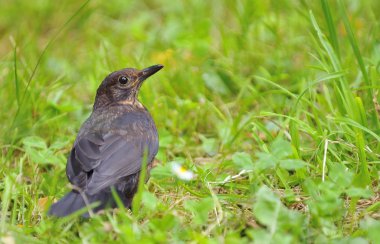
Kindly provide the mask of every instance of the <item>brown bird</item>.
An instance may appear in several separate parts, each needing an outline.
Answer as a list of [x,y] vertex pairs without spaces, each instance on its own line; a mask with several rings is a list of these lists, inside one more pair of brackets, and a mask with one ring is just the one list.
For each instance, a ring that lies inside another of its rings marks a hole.
[[[116,204],[111,191],[113,187],[126,208],[130,208],[133,197],[137,190],[142,161],[145,157],[148,164],[152,162],[158,150],[158,136],[155,124],[147,109],[138,101],[138,94],[143,81],[164,67],[161,65],[155,65],[142,70],[128,68],[111,73],[102,82],[97,91],[92,113],[82,126],[79,132],[67,161],[66,173],[69,181],[73,186],[73,190],[52,206],[47,214],[55,216],[65,216],[85,207],[89,204],[97,202],[99,204],[91,211],[96,212],[107,207],[115,208]],[[88,217],[89,213],[82,215]]]

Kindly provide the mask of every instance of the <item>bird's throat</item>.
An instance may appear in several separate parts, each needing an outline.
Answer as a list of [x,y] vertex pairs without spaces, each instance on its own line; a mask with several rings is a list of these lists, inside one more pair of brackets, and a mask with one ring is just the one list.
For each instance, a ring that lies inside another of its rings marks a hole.
[[118,104],[127,105],[135,106],[138,107],[143,108],[143,105],[136,99],[124,99],[126,100],[122,100],[118,102]]

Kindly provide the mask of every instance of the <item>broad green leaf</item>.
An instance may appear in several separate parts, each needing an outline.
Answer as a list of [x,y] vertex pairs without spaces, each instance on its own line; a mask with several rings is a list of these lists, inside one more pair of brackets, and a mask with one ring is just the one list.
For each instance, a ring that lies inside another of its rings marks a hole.
[[151,210],[155,210],[158,204],[158,201],[154,194],[153,194],[148,191],[143,191],[142,196],[142,202],[145,207]]
[[366,231],[367,232],[366,234],[372,242],[373,243],[380,243],[380,230],[379,232],[380,226],[380,221],[371,218],[367,218],[362,221],[361,221],[360,225],[361,229]]
[[353,197],[368,198],[372,196],[373,194],[371,190],[370,189],[366,189],[355,187],[350,187],[345,191],[349,197]]
[[45,140],[40,137],[36,136],[31,136],[24,138],[22,141],[25,147],[31,148],[35,148],[46,149],[47,147]]
[[238,152],[234,154],[233,153],[232,160],[233,162],[242,169],[253,169],[254,166],[250,155],[248,153],[242,152]]
[[279,167],[288,170],[294,170],[303,168],[307,165],[306,164],[304,161],[297,159],[284,159],[279,161]]
[[204,136],[201,135],[200,138],[202,142],[202,147],[203,149],[208,155],[213,156],[217,153],[218,145],[217,140],[214,138],[208,138]]
[[225,95],[229,93],[230,93],[230,91],[229,89],[218,75],[219,74],[213,73],[204,73],[202,76],[203,79],[207,87],[214,92],[220,94]]
[[258,156],[258,160],[255,162],[254,167],[257,170],[263,170],[273,168],[275,168],[276,164],[278,160],[277,158],[270,154],[262,152],[260,152],[256,154]]
[[159,232],[163,231],[167,231],[173,229],[177,224],[178,226],[178,221],[176,217],[169,213],[168,213],[159,218],[152,218],[149,222],[149,226],[154,230]]
[[351,172],[352,171],[343,165],[344,164],[338,163],[331,163],[329,167],[329,170],[328,175],[332,181],[336,183],[341,189],[345,188],[352,184],[353,176],[355,175]]
[[262,186],[256,194],[256,202],[255,202],[253,211],[255,216],[260,223],[264,225],[265,225],[272,230],[276,229],[278,220],[280,214],[281,208],[281,203],[277,196],[268,188],[266,186]]
[[189,210],[193,215],[194,216],[193,221],[195,224],[200,225],[206,224],[208,219],[208,215],[210,211],[214,208],[214,203],[212,198],[204,198],[199,201],[195,200],[190,200],[185,202],[185,209]]
[[278,138],[271,144],[270,149],[272,154],[279,159],[282,159],[287,157],[293,154],[291,146],[291,143],[282,139],[283,138]]
[[170,177],[174,177],[174,176],[170,167],[170,164],[163,165],[159,164],[150,171],[150,176],[153,178],[162,179]]

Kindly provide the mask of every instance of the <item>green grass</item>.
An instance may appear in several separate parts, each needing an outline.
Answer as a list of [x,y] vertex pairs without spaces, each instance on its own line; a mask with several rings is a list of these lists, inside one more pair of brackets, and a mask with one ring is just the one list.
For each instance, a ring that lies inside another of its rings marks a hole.
[[[198,243],[380,243],[380,94],[380,24],[376,13],[380,13],[380,1],[251,1],[201,1],[197,0],[181,1],[156,0],[142,1],[46,1],[6,1],[0,3],[0,143],[1,148],[0,175],[0,235],[4,243],[32,243],[37,242],[60,243],[80,242],[87,243],[167,243],[193,242]],[[164,69],[145,83],[139,97],[155,119],[160,137],[159,164],[152,170],[150,180],[140,191],[133,210],[108,211],[89,220],[82,220],[76,215],[61,219],[46,217],[46,211],[52,200],[62,197],[69,189],[65,173],[66,158],[80,126],[89,114],[97,87],[109,72],[126,67],[142,68],[159,63],[165,65]],[[179,180],[171,171],[172,163],[180,163],[198,176],[190,182]]]

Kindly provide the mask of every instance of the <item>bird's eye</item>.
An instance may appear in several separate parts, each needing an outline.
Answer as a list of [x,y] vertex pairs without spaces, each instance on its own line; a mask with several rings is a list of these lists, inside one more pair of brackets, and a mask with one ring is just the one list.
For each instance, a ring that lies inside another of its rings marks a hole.
[[123,85],[124,85],[130,80],[125,76],[121,76],[118,78],[118,82]]

